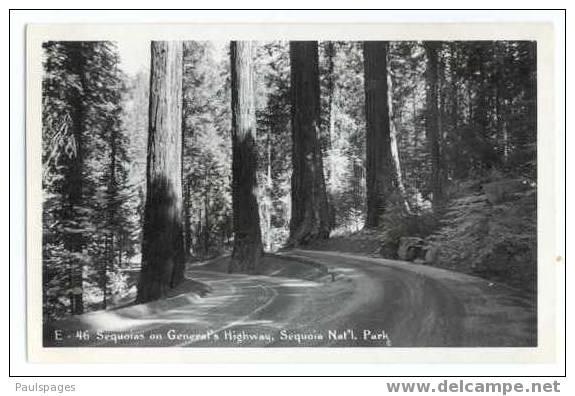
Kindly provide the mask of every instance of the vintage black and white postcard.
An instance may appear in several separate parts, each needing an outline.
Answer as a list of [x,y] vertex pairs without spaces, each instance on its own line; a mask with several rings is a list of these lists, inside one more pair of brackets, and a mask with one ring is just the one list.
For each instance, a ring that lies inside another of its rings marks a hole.
[[543,24],[184,25],[28,25],[28,342],[31,361],[184,361],[503,362],[546,362],[555,354],[553,200],[542,191],[553,191],[553,48],[551,27]]

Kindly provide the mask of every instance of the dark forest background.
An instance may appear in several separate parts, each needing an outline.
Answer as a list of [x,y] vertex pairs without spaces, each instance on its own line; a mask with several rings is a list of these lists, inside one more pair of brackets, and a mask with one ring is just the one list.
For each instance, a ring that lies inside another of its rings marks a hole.
[[[511,41],[451,42],[318,42],[316,59],[294,43],[275,41],[253,43],[251,63],[242,63],[243,48],[209,42],[184,42],[181,57],[181,219],[185,262],[206,260],[234,251],[232,140],[239,134],[232,114],[244,104],[241,89],[233,85],[245,66],[250,69],[253,88],[255,181],[262,248],[268,253],[289,246],[347,251],[413,261],[471,273],[535,293],[536,279],[536,166],[537,130],[536,43]],[[138,291],[147,190],[147,168],[151,81],[149,69],[132,76],[121,71],[119,51],[113,42],[45,42],[44,49],[43,104],[43,298],[45,319],[115,307],[133,301]],[[323,170],[327,217],[315,233],[305,235],[289,223],[302,207],[292,196],[297,135],[292,110],[296,101],[310,98],[301,89],[318,90],[317,151]],[[381,144],[366,144],[380,138],[368,134],[378,125],[387,125],[387,139]],[[383,178],[385,203],[367,192]],[[306,85],[306,67],[317,68],[317,87]]]

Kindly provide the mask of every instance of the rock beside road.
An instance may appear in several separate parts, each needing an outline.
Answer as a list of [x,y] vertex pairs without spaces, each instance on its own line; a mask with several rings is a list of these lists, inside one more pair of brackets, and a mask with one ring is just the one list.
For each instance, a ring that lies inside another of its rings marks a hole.
[[402,237],[400,240],[397,256],[400,260],[409,261],[419,264],[424,264],[433,265],[437,262],[439,254],[439,247],[435,245],[431,245],[422,238],[418,237]]
[[424,255],[425,244],[423,239],[418,237],[402,237],[400,239],[398,251],[397,255],[400,260],[410,261],[414,261],[415,259],[420,258]]

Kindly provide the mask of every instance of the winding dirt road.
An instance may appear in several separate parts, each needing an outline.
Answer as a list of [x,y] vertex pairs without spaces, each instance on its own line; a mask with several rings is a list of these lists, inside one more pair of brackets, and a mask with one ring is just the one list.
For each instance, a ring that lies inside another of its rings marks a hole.
[[[90,313],[64,322],[54,324],[45,330],[45,346],[131,346],[240,347],[244,346],[299,347],[319,346],[342,347],[357,346],[430,347],[446,346],[519,347],[536,345],[536,311],[532,302],[516,291],[481,279],[445,270],[402,262],[330,252],[292,250],[275,258],[283,263],[279,270],[267,275],[232,275],[202,267],[189,267],[186,276],[208,285],[212,291],[202,297],[189,293],[145,305],[137,305],[111,311]],[[309,268],[295,277],[291,273],[296,266]]]

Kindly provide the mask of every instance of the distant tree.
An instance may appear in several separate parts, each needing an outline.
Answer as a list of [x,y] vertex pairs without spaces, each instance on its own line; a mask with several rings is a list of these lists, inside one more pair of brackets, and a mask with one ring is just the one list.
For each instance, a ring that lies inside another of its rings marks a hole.
[[232,183],[234,242],[230,272],[256,272],[263,252],[257,197],[257,182],[256,178],[257,162],[255,100],[253,72],[253,52],[252,43],[248,41],[232,41],[230,48],[231,59],[232,125]]
[[[115,273],[124,265],[124,261],[133,256],[137,249],[135,245],[140,243],[139,235],[140,226],[138,208],[140,198],[137,186],[129,185],[129,167],[131,160],[128,150],[130,142],[129,138],[121,124],[121,116],[118,111],[113,113],[114,121],[110,123],[107,139],[108,147],[108,161],[104,176],[106,185],[104,213],[104,232],[105,250],[103,263],[101,267],[102,275],[102,287],[104,296],[103,307],[107,306],[108,298],[112,293],[112,286],[110,282],[110,273]],[[121,89],[116,89],[120,95]]]
[[123,134],[129,141],[127,156],[129,160],[129,164],[128,181],[131,189],[129,203],[133,205],[135,226],[132,237],[135,242],[133,246],[135,251],[139,252],[141,248],[143,222],[145,201],[148,133],[149,91],[150,81],[149,70],[142,70],[132,77],[128,77],[125,83],[127,92],[123,95],[124,107],[122,118]]
[[427,68],[426,73],[427,85],[426,98],[427,96],[426,107],[426,130],[431,158],[431,179],[432,203],[434,210],[439,209],[443,202],[443,182],[441,172],[441,159],[438,100],[438,52],[441,45],[439,42],[425,41],[424,46],[427,56]]
[[403,182],[403,176],[401,172],[401,160],[399,154],[398,135],[398,131],[394,120],[398,118],[394,111],[393,100],[393,82],[389,68],[389,62],[388,60],[387,84],[388,88],[387,93],[387,101],[389,108],[390,121],[389,122],[390,130],[389,137],[390,135],[391,156],[393,160],[394,184],[397,189],[399,195],[398,198],[401,202],[405,211],[410,213],[409,201],[408,201],[404,183]]
[[399,132],[396,123],[398,116],[396,113],[394,103],[394,90],[390,57],[390,52],[388,47],[387,56],[387,68],[388,100],[388,105],[390,117],[390,139],[391,153],[394,167],[393,171],[394,173],[393,182],[396,189],[398,202],[399,201],[406,213],[412,212],[408,201],[401,168],[401,162],[398,141],[398,136]]
[[290,103],[290,77],[289,42],[273,41],[256,46],[255,76],[261,76],[256,85],[256,107],[258,147],[260,154],[258,158],[258,176],[260,213],[262,240],[267,251],[273,251],[283,246],[287,240],[289,232],[291,158]]
[[181,174],[182,114],[182,42],[154,41],[151,45],[151,66],[147,179],[147,189],[142,247],[142,267],[138,290],[137,302],[145,302],[164,297],[169,289],[174,287],[183,280],[184,262],[183,219]]
[[233,232],[232,217],[231,175],[232,149],[230,128],[231,124],[231,85],[229,45],[197,41],[188,41],[184,43],[183,124],[183,182],[186,237],[186,248],[192,257],[210,257],[231,249]]
[[323,163],[320,144],[318,139],[320,124],[320,100],[318,54],[318,43],[314,41],[291,41],[290,46],[291,78],[292,112],[292,137],[293,141],[292,160],[293,167],[292,180],[292,207],[289,244],[296,246],[306,244],[314,240],[329,238],[329,219],[327,197],[323,169]]
[[[336,227],[335,201],[334,197],[333,180],[337,172],[336,165],[336,157],[334,154],[334,147],[336,112],[336,83],[337,77],[335,71],[335,62],[337,55],[336,41],[326,41],[321,43],[319,48],[320,54],[320,85],[321,121],[322,127],[320,131],[320,139],[326,184],[326,188],[328,196],[330,226],[330,230]],[[322,66],[322,54],[324,66]]]
[[320,42],[319,53],[320,59],[321,109],[322,128],[320,139],[322,148],[330,215],[330,228],[336,229],[340,232],[357,230],[363,227],[365,218],[365,105],[363,56],[361,42],[327,42]]

